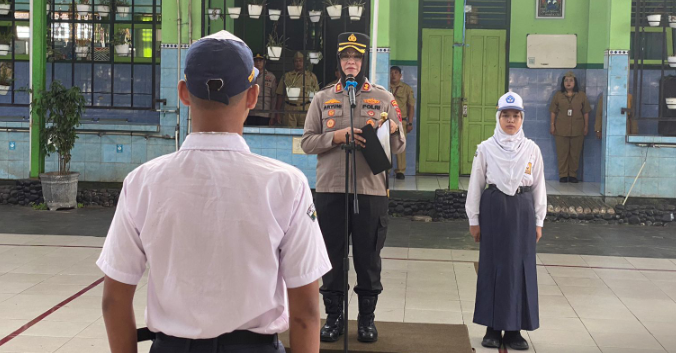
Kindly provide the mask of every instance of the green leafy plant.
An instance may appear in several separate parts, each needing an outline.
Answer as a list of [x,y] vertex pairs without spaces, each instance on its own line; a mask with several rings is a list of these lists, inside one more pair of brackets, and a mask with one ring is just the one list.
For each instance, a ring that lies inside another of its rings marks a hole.
[[50,88],[34,95],[34,99],[31,104],[31,111],[44,121],[47,127],[41,132],[40,141],[40,150],[48,156],[52,153],[59,153],[59,175],[68,174],[70,169],[71,152],[77,138],[76,128],[80,125],[80,120],[84,112],[85,99],[78,87],[65,88],[59,81],[53,81]]
[[347,6],[359,6],[363,7],[365,5],[365,1],[361,0],[347,0]]
[[269,47],[284,47],[286,42],[288,39],[283,36],[284,35],[279,35],[277,34],[276,29],[272,31],[268,37],[268,43],[267,43]]
[[251,5],[255,5],[264,6],[267,0],[250,0],[247,2]]
[[9,5],[11,2],[11,0],[0,0],[0,5]]
[[35,210],[48,210],[48,208],[45,203],[35,204],[37,203],[31,202],[30,203],[30,204],[34,211]]
[[128,0],[115,0],[115,6],[118,7],[126,7],[130,6],[130,4]]
[[291,4],[289,5],[292,6],[303,6],[305,1],[306,0],[292,0]]
[[324,0],[325,5],[328,7],[339,5],[342,5],[342,1],[340,0]]
[[113,39],[113,45],[119,45],[130,44],[130,41],[127,30],[123,28],[119,28],[115,33]]
[[84,208],[84,204],[82,203],[78,203],[77,206],[77,208]]
[[112,2],[111,0],[97,0],[97,5],[108,6],[110,6]]
[[78,0],[78,3],[81,5],[90,5],[90,0]]
[[10,86],[12,82],[12,69],[6,65],[0,65],[0,85],[3,86]]
[[9,31],[5,32],[0,32],[0,44],[4,44],[7,45],[11,44],[14,35],[12,31]]

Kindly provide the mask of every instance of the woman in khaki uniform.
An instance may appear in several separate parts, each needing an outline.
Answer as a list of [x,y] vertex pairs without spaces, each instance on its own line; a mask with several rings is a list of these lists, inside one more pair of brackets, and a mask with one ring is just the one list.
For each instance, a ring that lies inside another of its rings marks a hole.
[[561,84],[561,90],[555,94],[550,105],[551,119],[550,133],[555,137],[559,170],[560,182],[565,182],[578,183],[577,174],[579,166],[579,161],[583,146],[584,138],[587,134],[589,129],[589,114],[591,107],[585,93],[580,91],[574,72],[570,71],[565,74]]

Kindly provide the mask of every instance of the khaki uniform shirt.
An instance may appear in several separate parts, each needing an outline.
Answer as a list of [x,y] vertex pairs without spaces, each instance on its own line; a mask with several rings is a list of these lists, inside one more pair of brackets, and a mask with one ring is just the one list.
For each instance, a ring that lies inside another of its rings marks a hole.
[[402,112],[402,118],[408,118],[408,106],[415,106],[415,99],[413,93],[413,89],[407,84],[401,81],[400,80],[399,84],[390,86],[390,90],[394,96]]
[[[284,96],[285,102],[295,105],[302,105],[304,101],[306,104],[305,109],[307,109],[312,95],[316,93],[319,89],[318,81],[315,74],[306,70],[304,74],[295,71],[291,71],[284,74],[277,87],[276,93]],[[292,88],[301,88],[300,98],[291,101],[287,95],[286,89],[287,87]]]
[[[259,84],[260,90],[257,103],[254,110],[269,110],[273,109],[272,105],[275,100],[275,91],[277,87],[275,75],[265,69],[265,75],[259,75],[256,80],[256,84]],[[253,115],[261,117],[269,117],[269,113],[255,112]]]
[[[317,154],[317,172],[316,191],[328,193],[345,193],[345,153],[339,146],[333,144],[334,131],[350,127],[350,113],[349,98],[346,90],[339,83],[328,87],[319,92],[313,101],[307,114],[304,133],[302,139],[301,146],[306,154]],[[381,112],[387,112],[389,117],[399,125],[398,131],[390,136],[392,155],[404,152],[406,140],[400,117],[400,113],[398,105],[392,94],[382,87],[377,85],[372,85],[366,80],[361,89],[356,92],[357,106],[354,110],[354,128],[360,128],[368,124],[373,124],[376,128]],[[362,153],[357,151],[356,155],[357,175],[357,192],[364,195],[387,196],[386,189],[386,171],[374,176]],[[367,141],[367,143],[380,143],[377,141]]]
[[[584,114],[591,112],[591,106],[584,92],[577,92],[571,97],[567,97],[565,93],[558,91],[553,98],[549,108],[550,112],[556,114],[555,123],[555,135],[571,137],[584,135]],[[571,116],[567,115],[569,110],[571,110]]]

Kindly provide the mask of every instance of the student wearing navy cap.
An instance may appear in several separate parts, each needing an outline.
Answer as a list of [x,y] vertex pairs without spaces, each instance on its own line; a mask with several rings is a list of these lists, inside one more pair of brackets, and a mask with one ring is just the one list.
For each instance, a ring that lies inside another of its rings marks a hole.
[[244,122],[250,109],[255,108],[259,90],[251,50],[240,39],[225,31],[198,40],[190,47],[186,58],[185,79],[178,84],[180,100],[193,111],[193,131],[177,152],[149,161],[133,171],[126,177],[113,221],[97,264],[105,274],[103,300],[103,315],[112,352],[136,352],[137,333],[132,302],[136,288],[148,265],[146,324],[156,336],[150,352],[284,352],[284,346],[278,341],[277,334],[290,328],[290,344],[293,352],[319,352],[318,279],[331,268],[319,226],[307,178],[297,169],[281,162],[251,153],[242,135]]
[[482,343],[484,347],[499,348],[502,343],[516,350],[528,350],[528,344],[520,334],[520,330],[534,330],[539,327],[538,294],[536,266],[536,244],[541,237],[547,205],[542,155],[538,146],[531,140],[525,137],[523,129],[524,111],[522,98],[516,93],[508,92],[499,99],[494,135],[477,147],[472,168],[466,204],[466,210],[469,220],[471,234],[476,242],[480,242],[480,255],[474,316],[473,322],[488,327]]

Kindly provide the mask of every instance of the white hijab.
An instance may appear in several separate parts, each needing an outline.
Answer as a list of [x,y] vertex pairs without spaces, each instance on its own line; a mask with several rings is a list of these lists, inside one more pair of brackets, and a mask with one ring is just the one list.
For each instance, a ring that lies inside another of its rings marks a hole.
[[[487,140],[485,144],[486,152],[487,174],[491,174],[491,182],[495,184],[499,190],[506,194],[511,196],[515,195],[525,173],[527,167],[536,145],[533,141],[525,137],[522,125],[518,132],[513,135],[509,135],[503,131],[500,125],[500,117],[501,111],[496,112],[496,125],[493,136]],[[523,110],[521,114],[523,120],[526,121]]]

